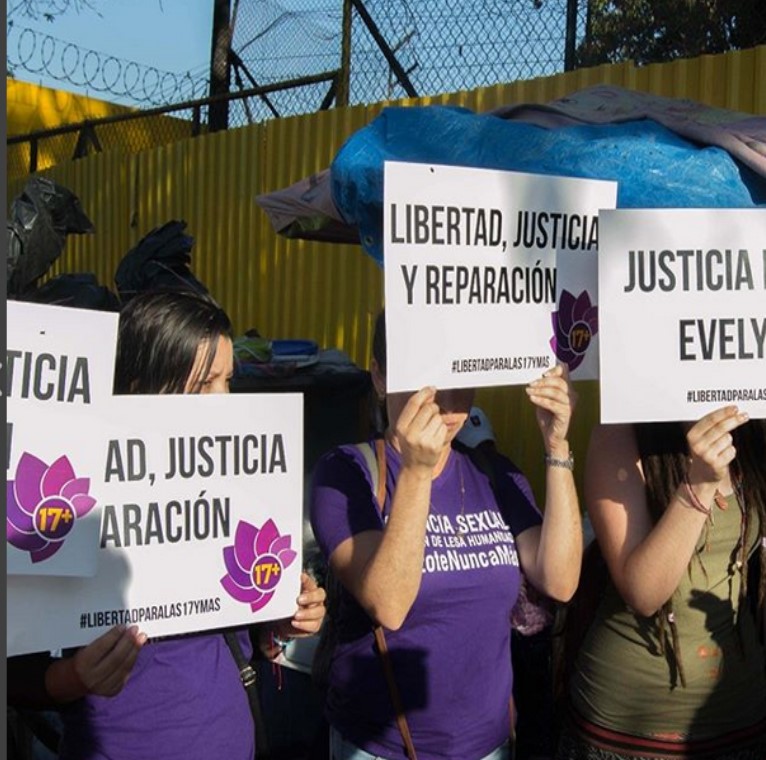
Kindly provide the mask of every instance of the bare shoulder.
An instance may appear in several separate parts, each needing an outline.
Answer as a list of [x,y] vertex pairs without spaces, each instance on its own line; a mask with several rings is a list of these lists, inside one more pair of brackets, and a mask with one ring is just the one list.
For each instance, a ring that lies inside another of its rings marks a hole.
[[589,505],[600,499],[607,498],[611,501],[624,501],[628,495],[635,496],[638,491],[643,491],[643,479],[637,445],[632,425],[622,424],[618,425],[599,425],[593,430],[589,444],[586,465],[586,498]]
[[635,438],[632,425],[628,424],[597,424],[592,431],[590,441],[589,450],[598,453],[605,450],[614,454],[625,452],[633,453],[636,449]]

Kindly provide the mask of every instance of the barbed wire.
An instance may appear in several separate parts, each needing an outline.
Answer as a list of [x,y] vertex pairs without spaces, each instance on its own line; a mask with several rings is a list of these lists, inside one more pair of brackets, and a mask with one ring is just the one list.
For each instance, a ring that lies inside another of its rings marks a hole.
[[[606,4],[583,0],[574,3],[574,18],[569,0],[363,0],[364,8],[391,52],[385,55],[356,6],[352,13],[349,103],[355,105],[402,97],[413,91],[425,96],[556,74],[573,65],[591,65],[618,55],[610,48],[613,23]],[[341,61],[343,13],[341,0],[237,0],[232,48],[235,54],[230,85],[232,90],[263,84],[269,85],[338,69]],[[139,104],[166,105],[207,96],[209,68],[208,64],[178,75],[81,47],[46,34],[8,22],[8,70],[43,76],[114,99],[123,98]],[[263,119],[307,113],[327,104],[327,88],[317,84],[269,95],[270,104],[238,102],[228,125],[237,126]],[[759,10],[758,0],[741,0],[749,4],[755,41],[766,40],[766,11]],[[47,0],[58,11],[73,3],[96,4],[102,0]],[[406,88],[392,72],[390,53],[410,80]],[[672,38],[660,52],[666,60],[678,46]],[[27,6],[42,0],[18,0]]]
[[[563,71],[566,0],[365,0],[365,5],[420,95],[425,95]],[[82,47],[10,21],[7,27],[7,61],[9,73],[20,72],[41,76],[112,99],[126,99],[138,104],[165,105],[206,96],[208,89],[208,67],[177,74]],[[239,0],[232,47],[257,82],[269,84],[333,69],[340,64],[342,15],[341,0]],[[356,13],[352,26],[351,102],[355,104],[402,96],[405,92],[391,74],[389,64]],[[294,90],[281,96],[280,115],[293,115],[314,110],[322,100],[314,89]],[[71,2],[89,0],[55,0],[64,8]]]
[[7,27],[7,71],[12,77],[17,70],[36,76],[45,76],[59,82],[100,94],[155,106],[171,104],[206,96],[208,88],[208,72],[206,67],[202,73],[186,72],[179,74],[162,70],[79,46],[33,29],[8,22]]

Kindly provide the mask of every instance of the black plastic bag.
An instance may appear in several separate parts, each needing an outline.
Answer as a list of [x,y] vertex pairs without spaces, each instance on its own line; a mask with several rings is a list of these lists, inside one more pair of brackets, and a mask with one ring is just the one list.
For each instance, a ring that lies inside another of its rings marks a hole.
[[60,275],[49,280],[40,287],[23,294],[18,300],[30,302],[96,310],[116,312],[120,310],[120,303],[116,295],[105,286],[99,284],[95,275],[91,273],[73,273]]
[[115,274],[115,284],[121,300],[125,303],[138,293],[159,290],[189,290],[199,293],[207,293],[205,286],[195,278],[189,267],[191,259],[190,253],[194,243],[194,237],[183,233],[187,222],[172,220],[151,231],[132,249],[123,257]]
[[9,296],[18,296],[32,289],[63,251],[67,235],[90,233],[95,231],[93,224],[83,210],[78,197],[68,189],[46,178],[34,176],[28,180],[22,193],[12,203],[7,224],[8,247],[7,270]]

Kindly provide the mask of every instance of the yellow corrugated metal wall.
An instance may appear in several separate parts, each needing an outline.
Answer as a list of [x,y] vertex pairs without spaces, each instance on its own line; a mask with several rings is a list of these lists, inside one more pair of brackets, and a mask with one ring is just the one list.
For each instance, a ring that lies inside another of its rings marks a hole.
[[[134,113],[135,109],[84,96],[52,89],[6,77],[6,107],[7,133],[9,137],[91,120],[95,120]],[[191,123],[168,116],[155,116],[138,121],[122,122],[99,128],[98,138],[105,151],[132,152],[122,147],[129,143],[134,151],[188,137],[191,133]],[[37,170],[46,169],[71,159],[78,141],[78,133],[74,132],[42,140],[38,143]],[[30,143],[7,145],[7,176],[16,178],[29,171]]]
[[[257,194],[279,189],[326,167],[345,140],[375,117],[386,103],[283,119],[183,141],[131,155],[104,154],[57,166],[45,173],[77,193],[97,229],[95,236],[72,237],[53,272],[94,271],[102,283],[110,285],[118,261],[146,232],[170,219],[185,219],[195,240],[192,263],[195,272],[230,313],[238,333],[255,326],[265,335],[276,338],[311,338],[323,346],[343,349],[360,365],[367,366],[373,319],[382,302],[382,276],[377,266],[356,247],[289,240],[277,236],[253,199]],[[629,64],[597,67],[561,75],[464,92],[399,102],[406,105],[455,104],[481,112],[512,103],[542,103],[602,82],[671,97],[690,98],[715,106],[758,114],[766,114],[766,45],[750,50],[637,68]],[[480,390],[478,400],[492,418],[500,447],[520,464],[538,489],[542,476],[542,453],[533,413],[521,388]],[[581,383],[578,418],[571,438],[577,459],[582,460],[589,430],[598,415],[596,383]],[[10,181],[9,199],[19,193],[24,180]]]

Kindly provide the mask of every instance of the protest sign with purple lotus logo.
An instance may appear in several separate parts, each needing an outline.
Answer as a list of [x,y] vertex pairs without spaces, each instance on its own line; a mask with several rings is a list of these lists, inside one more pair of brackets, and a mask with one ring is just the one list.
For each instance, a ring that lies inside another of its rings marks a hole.
[[42,562],[54,555],[62,546],[67,537],[75,528],[77,521],[85,516],[96,504],[96,500],[88,494],[90,482],[88,478],[77,477],[67,456],[61,456],[49,465],[26,451],[19,460],[14,479],[7,481],[7,541],[16,548],[29,553],[32,563]]
[[7,409],[6,445],[7,545],[7,576],[92,577],[97,571],[103,453],[106,437],[104,408],[111,402],[118,314],[72,308],[10,301],[7,312],[7,351],[5,356]]
[[[617,185],[611,181],[462,167],[385,161],[384,172],[384,268],[389,392],[411,391],[429,384],[445,388],[467,388],[526,384],[560,361],[569,363],[575,379],[595,379],[598,375],[598,348],[590,346],[596,336],[595,311],[597,287],[598,215],[601,209],[616,207]],[[556,310],[555,345],[551,341],[551,316]]]
[[[8,304],[8,348],[6,356],[7,433],[7,601],[6,654],[11,655],[86,645],[113,626],[137,624],[151,637],[230,627],[291,615],[300,586],[302,542],[293,547],[290,537],[301,536],[303,484],[303,399],[299,393],[181,394],[146,396],[112,394],[117,315],[33,304]],[[225,563],[228,580],[224,585],[236,593],[227,593],[220,583]]]
[[[58,418],[58,410],[31,410],[24,436],[36,434],[37,442],[14,443],[15,458],[9,461],[8,553],[21,568],[8,576],[7,653],[16,654],[85,645],[113,626],[137,624],[149,637],[166,636],[242,625],[291,616],[300,587],[303,483],[303,400],[301,394],[194,394],[116,396],[96,409],[77,409],[78,420]],[[94,572],[42,572],[39,568],[76,560],[91,550]],[[80,535],[90,522],[97,528],[85,545]],[[83,444],[71,446],[73,428]]]
[[558,360],[567,364],[571,373],[580,366],[593,345],[593,339],[598,331],[598,308],[591,303],[591,299],[587,290],[582,292],[576,297],[567,290],[563,290],[559,300],[559,309],[552,314],[553,336],[549,342]]
[[283,570],[292,564],[298,554],[291,547],[291,537],[287,535],[282,536],[273,520],[268,519],[260,529],[243,520],[239,522],[236,529],[234,545],[225,547],[223,553],[227,574],[221,580],[221,584],[230,596],[238,601],[249,604],[254,613],[267,605],[274,595],[275,590],[282,578]]

